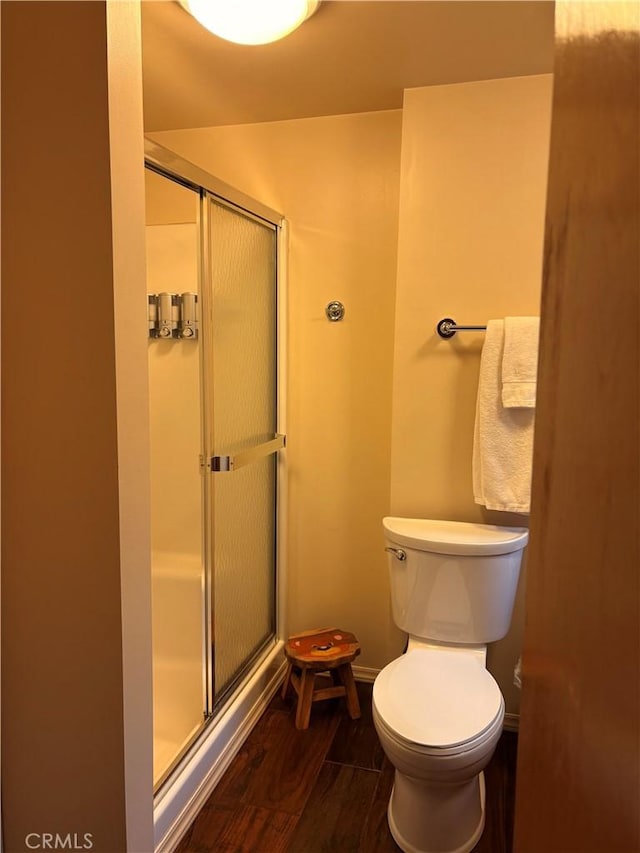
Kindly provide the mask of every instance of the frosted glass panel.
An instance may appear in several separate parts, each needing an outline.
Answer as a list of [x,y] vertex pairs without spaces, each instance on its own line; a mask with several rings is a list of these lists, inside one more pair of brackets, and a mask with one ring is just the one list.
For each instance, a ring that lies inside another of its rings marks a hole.
[[[213,319],[212,344],[213,380],[211,417],[214,455],[229,455],[272,439],[276,431],[276,238],[274,229],[212,201],[210,205],[211,310]],[[239,470],[213,474],[213,583],[214,697],[218,699],[250,657],[274,631],[275,547],[275,456],[271,456]]]
[[213,422],[216,453],[226,453],[248,447],[272,437],[276,427],[275,320],[275,231],[230,209],[212,203],[211,210],[211,243],[213,290],[213,335],[214,357]]
[[273,633],[275,540],[274,527],[275,455],[254,464],[216,478],[215,547],[214,633],[215,651],[215,691],[217,697],[230,684],[247,659]]

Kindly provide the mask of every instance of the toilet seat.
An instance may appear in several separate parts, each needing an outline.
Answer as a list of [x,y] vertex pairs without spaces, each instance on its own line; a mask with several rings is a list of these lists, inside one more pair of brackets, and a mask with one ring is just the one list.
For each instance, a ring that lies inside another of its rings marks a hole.
[[446,650],[415,649],[395,660],[382,670],[374,683],[373,700],[379,720],[393,737],[410,748],[444,755],[465,751],[479,745],[493,730],[497,721],[501,724],[504,711],[504,701],[499,687],[489,672],[478,664],[473,657]]

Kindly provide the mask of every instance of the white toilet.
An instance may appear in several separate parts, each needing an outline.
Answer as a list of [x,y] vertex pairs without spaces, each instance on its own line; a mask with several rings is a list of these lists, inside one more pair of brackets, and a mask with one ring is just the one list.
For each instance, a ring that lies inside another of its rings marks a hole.
[[527,530],[459,522],[387,517],[383,522],[390,569],[392,609],[395,623],[409,635],[407,651],[380,671],[373,688],[373,719],[384,751],[396,769],[394,786],[388,808],[388,821],[393,838],[405,853],[469,853],[479,841],[484,827],[484,768],[490,760],[502,730],[505,703],[498,685],[486,668],[486,644],[504,637],[509,628]]

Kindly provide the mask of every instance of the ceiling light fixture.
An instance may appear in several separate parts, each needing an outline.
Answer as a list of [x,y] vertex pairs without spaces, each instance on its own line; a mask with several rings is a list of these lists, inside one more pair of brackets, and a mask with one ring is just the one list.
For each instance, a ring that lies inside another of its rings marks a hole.
[[201,24],[212,33],[226,40],[246,45],[257,45],[275,41],[291,33],[314,13],[320,4],[319,0],[179,0],[180,4]]

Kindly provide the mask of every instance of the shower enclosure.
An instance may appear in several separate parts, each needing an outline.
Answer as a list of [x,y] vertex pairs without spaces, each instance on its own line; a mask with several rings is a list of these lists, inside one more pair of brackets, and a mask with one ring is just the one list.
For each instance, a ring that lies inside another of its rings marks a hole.
[[278,627],[279,525],[284,442],[280,382],[279,280],[281,268],[282,217],[149,140],[146,144],[146,219],[151,480],[154,751],[154,785],[157,794],[171,786],[240,695],[280,648]]

